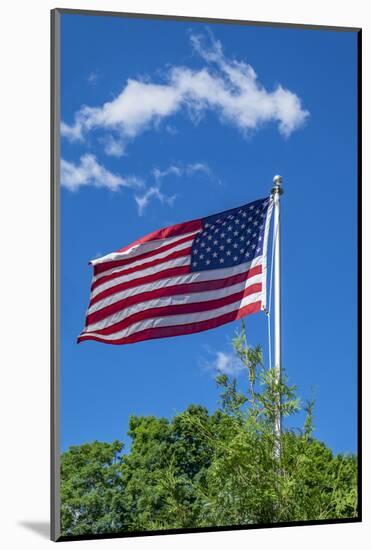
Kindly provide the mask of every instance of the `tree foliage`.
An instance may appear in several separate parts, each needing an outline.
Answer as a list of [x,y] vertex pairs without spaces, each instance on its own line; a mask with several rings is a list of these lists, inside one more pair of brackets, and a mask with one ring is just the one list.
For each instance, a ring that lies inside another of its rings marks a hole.
[[[122,442],[105,443],[97,442],[72,447],[61,456],[61,512],[62,534],[68,535],[254,524],[357,517],[357,460],[354,455],[334,454],[326,445],[313,437],[313,400],[304,405],[306,416],[302,429],[284,429],[279,442],[274,429],[275,416],[279,402],[283,418],[301,410],[295,386],[289,385],[285,376],[277,380],[274,371],[264,367],[261,348],[247,346],[244,325],[233,341],[234,350],[245,369],[244,390],[235,378],[220,373],[216,378],[220,393],[219,407],[212,415],[202,406],[192,405],[170,420],[151,416],[131,416],[128,433],[132,440],[130,452],[124,454]],[[279,443],[281,452],[278,459],[276,451]]]

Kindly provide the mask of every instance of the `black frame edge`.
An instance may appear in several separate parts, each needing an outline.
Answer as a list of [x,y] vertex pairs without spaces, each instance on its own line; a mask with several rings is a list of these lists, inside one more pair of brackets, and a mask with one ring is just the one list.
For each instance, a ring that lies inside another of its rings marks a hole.
[[357,212],[357,221],[358,225],[357,238],[358,243],[357,280],[358,292],[357,301],[358,325],[357,329],[358,335],[357,342],[358,354],[358,366],[357,403],[357,424],[358,440],[357,445],[358,459],[358,518],[362,521],[362,441],[362,29],[359,29],[357,35],[357,171],[358,189]]
[[50,537],[54,542],[60,539],[60,477],[59,473],[60,461],[60,447],[59,443],[60,429],[60,417],[59,413],[60,401],[59,340],[59,287],[60,283],[59,266],[59,236],[60,232],[59,205],[59,174],[60,138],[59,134],[60,102],[60,10],[56,9],[50,12],[51,19],[50,52],[50,74],[51,78],[50,95],[50,217],[51,224],[50,243],[51,266],[50,279],[50,330],[51,342],[50,351],[51,355],[50,368],[51,385],[50,390],[50,435],[51,457],[50,484]]
[[55,8],[61,14],[87,15],[131,18],[152,19],[179,21],[185,21],[207,23],[223,23],[240,25],[280,27],[297,28],[311,30],[329,30],[345,32],[357,32],[361,29],[358,27],[342,27],[326,25],[312,24],[289,23],[281,22],[255,21],[249,20],[235,19],[177,15],[140,13],[132,12],[126,12],[106,11],[82,9],[64,8]]

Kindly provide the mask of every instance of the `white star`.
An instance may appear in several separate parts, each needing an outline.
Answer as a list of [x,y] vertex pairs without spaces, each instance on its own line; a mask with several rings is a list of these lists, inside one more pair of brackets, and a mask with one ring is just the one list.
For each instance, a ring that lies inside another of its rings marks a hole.
[[219,250],[224,250],[225,246],[223,245],[222,244],[219,248],[221,249]]
[[259,236],[258,241],[261,241],[262,240],[262,236]]
[[252,204],[249,208],[249,210],[253,210],[254,208],[254,207]]
[[245,239],[244,235],[241,235],[240,238],[241,241],[245,240]]
[[230,238],[229,237],[226,241],[228,244],[231,243],[232,239]]
[[213,254],[214,259],[215,258],[217,257],[217,253],[215,251]]
[[261,250],[260,247],[258,247],[257,250],[258,254]]
[[212,238],[212,236],[210,235],[206,238],[209,240],[213,239]]
[[237,217],[235,220],[236,225],[237,224],[241,223],[240,222],[240,221]]
[[245,250],[244,248],[241,248],[240,251],[241,254],[243,254]]
[[231,255],[231,251],[229,250],[227,250],[226,253],[229,257]]
[[219,263],[224,263],[225,260],[222,258],[221,257],[219,261],[221,262]]
[[208,223],[206,223],[204,227],[206,228],[210,227],[210,224]]
[[217,239],[216,241],[215,239],[213,242],[214,245],[217,245],[218,243]]
[[253,238],[255,238],[257,234],[258,233],[254,233],[253,236]]
[[230,231],[232,230],[232,226],[229,225],[227,229]]
[[251,222],[253,218],[251,216],[248,218],[248,222]]
[[249,239],[246,244],[249,245],[250,245],[251,241]]
[[201,242],[200,246],[203,248],[206,246],[205,242]]
[[242,214],[242,218],[243,216],[244,218],[247,216],[246,212],[243,212]]
[[198,250],[196,249],[194,249],[194,254],[198,254]]
[[234,233],[234,236],[238,236],[238,231],[234,231],[233,235]]
[[222,224],[222,226],[225,226],[227,223],[225,220]]
[[247,233],[251,233],[252,229],[251,231],[251,228],[248,228],[247,231]]
[[238,244],[236,243],[234,243],[233,246],[234,248],[238,248]]
[[253,225],[254,223],[254,226],[256,226],[258,225],[258,221],[254,221]]
[[197,262],[193,262],[193,266],[197,266]]
[[204,258],[204,254],[202,254],[199,256],[201,260]]
[[224,238],[225,237],[225,233],[223,233],[225,232],[221,233],[221,238]]
[[238,259],[237,255],[236,257],[235,255],[233,258],[234,261],[237,261]]
[[251,254],[247,251],[245,254],[245,256],[249,257],[250,255]]
[[252,247],[252,249],[255,249],[256,248],[256,244],[253,244]]
[[242,230],[243,229],[247,226],[246,225],[244,222],[241,226]]
[[206,264],[209,265],[210,264],[210,260],[206,260]]
[[217,228],[216,230],[215,228],[215,233],[218,233],[219,232],[219,228]]
[[209,247],[207,247],[206,251],[209,252],[211,251],[211,248]]

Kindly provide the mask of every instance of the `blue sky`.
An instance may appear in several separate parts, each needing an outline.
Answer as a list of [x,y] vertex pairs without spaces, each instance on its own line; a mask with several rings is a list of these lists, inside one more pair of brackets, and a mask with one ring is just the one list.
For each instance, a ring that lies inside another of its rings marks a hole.
[[[355,452],[357,443],[356,424],[357,357],[356,265],[357,143],[356,106],[356,33],[132,19],[63,14],[62,18],[61,131],[61,448],[89,441],[121,439],[128,443],[127,427],[130,414],[170,417],[195,402],[215,410],[218,396],[214,379],[216,366],[235,371],[230,341],[239,323],[231,323],[207,332],[182,337],[155,340],[124,346],[113,346],[92,342],[76,345],[76,338],[83,327],[91,280],[90,259],[109,253],[160,227],[208,215],[269,195],[273,175],[283,175],[285,192],[282,198],[282,297],[283,367],[304,400],[316,389],[315,434],[335,451]],[[267,320],[262,312],[245,318],[249,343],[262,344],[267,357]],[[300,425],[300,414],[288,425]]]

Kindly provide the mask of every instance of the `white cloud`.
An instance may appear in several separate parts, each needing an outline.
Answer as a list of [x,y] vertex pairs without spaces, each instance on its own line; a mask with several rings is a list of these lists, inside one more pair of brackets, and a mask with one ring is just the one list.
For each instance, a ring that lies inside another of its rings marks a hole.
[[198,172],[202,172],[208,175],[211,175],[211,170],[207,163],[203,162],[198,162],[194,163],[189,163],[184,165],[180,164],[174,164],[163,170],[156,168],[152,169],[152,174],[157,182],[159,182],[164,178],[169,176],[173,176],[180,177],[185,175],[190,176]]
[[115,98],[98,107],[83,106],[75,115],[75,121],[70,125],[62,123],[61,134],[72,141],[84,139],[85,134],[96,129],[116,132],[121,139],[130,140],[152,126],[184,109],[195,124],[209,111],[213,111],[222,122],[233,125],[245,134],[257,129],[269,122],[277,123],[280,133],[287,137],[304,123],[310,113],[302,108],[300,98],[293,92],[279,85],[272,91],[267,91],[260,82],[254,69],[248,63],[226,58],[221,43],[215,40],[210,33],[208,46],[203,35],[191,35],[191,42],[194,49],[206,64],[203,68],[195,70],[182,66],[174,66],[169,69],[163,82],[156,83],[137,79],[129,79],[120,94]]
[[156,181],[157,182],[161,181],[164,178],[171,175],[178,177],[182,175],[183,173],[183,169],[176,165],[170,165],[169,167],[164,170],[161,170],[157,168],[152,169],[152,173]]
[[112,135],[108,135],[103,141],[104,145],[104,150],[106,154],[112,156],[117,157],[121,157],[124,153],[125,149],[125,145],[123,141],[119,139],[115,139]]
[[[138,213],[141,217],[152,200],[157,199],[163,204],[173,206],[177,194],[167,194],[161,188],[163,178],[172,175],[178,176],[185,175],[191,175],[197,172],[204,172],[210,175],[211,171],[206,163],[197,162],[181,166],[171,165],[162,171],[157,168],[152,170],[152,175],[155,180],[155,184],[146,189],[143,180],[133,175],[123,177],[110,171],[97,161],[96,157],[91,154],[86,154],[80,157],[79,163],[70,162],[61,158],[61,185],[72,191],[77,191],[80,187],[91,186],[110,189],[112,191],[116,191],[123,187],[131,188],[137,191],[134,197],[138,208]],[[138,194],[138,189],[143,189],[142,194]]]
[[165,130],[171,135],[176,135],[178,132],[177,128],[174,126],[170,124],[168,124],[167,126],[166,124]]
[[202,162],[196,162],[183,165],[181,164],[173,164],[162,170],[156,167],[151,171],[155,181],[155,185],[151,186],[144,194],[140,196],[136,195],[135,197],[138,207],[138,213],[142,216],[150,202],[154,199],[158,199],[162,203],[172,207],[177,196],[176,194],[168,195],[162,191],[162,180],[170,176],[179,177],[184,176],[191,176],[199,171],[211,176],[211,171],[208,165]]
[[211,170],[207,164],[202,162],[196,162],[198,163],[188,164],[186,167],[186,172],[189,176],[197,172],[202,172],[206,174],[207,175],[211,175]]
[[98,163],[95,156],[91,154],[85,154],[80,159],[79,165],[71,162],[61,159],[61,184],[69,190],[74,191],[84,186],[91,185],[98,187],[104,187],[117,192],[121,187],[138,188],[143,186],[143,182],[138,178],[134,176],[123,177],[111,172]]
[[97,83],[98,78],[98,74],[94,71],[89,74],[87,79],[89,83],[93,85]]
[[143,215],[145,210],[152,199],[157,198],[162,204],[166,204],[172,206],[176,198],[176,194],[169,196],[163,193],[158,186],[150,186],[147,190],[142,196],[135,195],[135,200],[137,204],[138,208],[138,213],[141,217]]
[[214,358],[208,361],[204,360],[203,363],[204,367],[208,370],[231,376],[237,376],[244,368],[242,362],[236,357],[234,353],[226,353],[222,351],[218,351],[214,353]]
[[71,126],[65,124],[62,120],[61,125],[61,136],[66,138],[73,142],[78,141],[83,141],[83,130],[82,126],[83,125],[78,122],[78,115],[76,115],[75,120],[75,124]]

